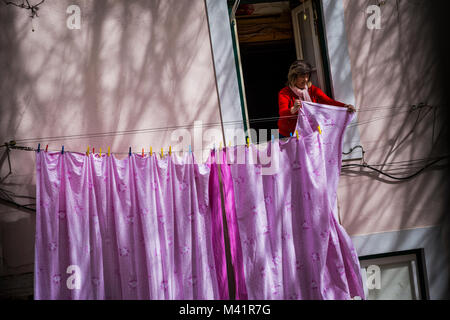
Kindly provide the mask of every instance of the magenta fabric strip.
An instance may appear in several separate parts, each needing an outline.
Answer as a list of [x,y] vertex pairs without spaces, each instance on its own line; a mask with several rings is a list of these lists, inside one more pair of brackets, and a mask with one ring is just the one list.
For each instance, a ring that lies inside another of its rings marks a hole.
[[218,283],[219,296],[221,300],[229,299],[229,293],[227,273],[226,257],[224,239],[224,232],[222,210],[222,204],[220,190],[220,185],[218,173],[218,167],[216,161],[216,155],[214,151],[212,151],[209,160],[210,170],[209,189],[211,213],[211,223],[214,259],[215,263],[216,275]]
[[242,251],[236,212],[234,191],[232,178],[230,168],[226,161],[226,148],[220,155],[221,159],[221,166],[220,164],[223,189],[224,190],[225,206],[227,221],[228,231],[230,242],[230,248],[232,259],[236,292],[236,300],[247,300],[248,298],[244,270]]

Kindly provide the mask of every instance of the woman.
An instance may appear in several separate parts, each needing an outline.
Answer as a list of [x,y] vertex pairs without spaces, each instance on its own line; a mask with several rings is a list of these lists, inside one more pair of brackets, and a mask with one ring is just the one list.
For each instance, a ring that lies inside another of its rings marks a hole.
[[301,108],[301,101],[306,101],[313,102],[347,108],[348,112],[354,112],[356,111],[354,106],[342,103],[329,98],[321,89],[315,86],[310,82],[311,74],[315,69],[308,63],[301,60],[296,60],[290,67],[288,75],[288,81],[287,86],[280,91],[278,96],[279,106],[279,112],[280,118],[278,122],[279,133],[281,138],[289,137],[291,133],[294,133],[297,121],[298,110]]

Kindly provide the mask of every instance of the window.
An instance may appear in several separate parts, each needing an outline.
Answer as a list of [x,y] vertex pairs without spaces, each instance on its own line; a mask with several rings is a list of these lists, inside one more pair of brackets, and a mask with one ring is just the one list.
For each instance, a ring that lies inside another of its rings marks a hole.
[[373,255],[360,257],[360,261],[364,287],[367,300],[428,300],[429,298],[424,251],[423,249],[412,250]]
[[[307,59],[317,68],[317,73],[313,74],[312,82],[319,87],[330,97],[343,102],[355,105],[355,95],[353,91],[351,68],[344,15],[344,6],[342,1],[326,0],[287,0],[283,1],[265,0],[206,0],[209,17],[209,21],[217,21],[226,18],[214,8],[219,4],[227,6],[228,10],[227,20],[231,27],[227,34],[221,29],[219,33],[217,27],[220,23],[209,23],[219,92],[223,113],[233,109],[234,115],[233,119],[238,117],[236,106],[240,105],[244,130],[251,135],[255,133],[246,131],[252,128],[258,134],[260,129],[267,137],[250,137],[252,143],[257,143],[266,138],[270,139],[270,129],[277,129],[278,116],[278,92],[285,85],[289,66],[295,59]],[[343,160],[357,160],[362,158],[361,144],[356,116],[345,132],[343,147]],[[221,61],[229,56],[223,52],[225,44],[232,47],[234,62],[233,71]],[[240,103],[229,104],[230,96],[234,102],[237,97]],[[229,83],[236,85],[236,90],[230,90]],[[236,73],[234,78],[230,77],[231,72]]]
[[[241,0],[235,14],[235,21],[232,25],[238,65],[243,104],[248,117],[249,127],[256,130],[268,130],[277,128],[278,114],[278,93],[286,84],[289,66],[295,59],[305,59],[318,69],[312,76],[312,82],[330,95],[326,81],[329,80],[324,73],[323,53],[320,44],[317,15],[311,0],[306,0],[302,2],[286,1]],[[238,2],[228,2],[229,6],[233,5]],[[269,132],[266,137],[271,137]]]

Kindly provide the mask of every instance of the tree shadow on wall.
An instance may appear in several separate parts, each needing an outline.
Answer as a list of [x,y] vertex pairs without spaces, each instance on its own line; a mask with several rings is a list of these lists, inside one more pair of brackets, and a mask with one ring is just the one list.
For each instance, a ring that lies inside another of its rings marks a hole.
[[[394,180],[368,169],[342,168],[342,177],[347,186],[345,190],[352,196],[347,198],[342,211],[342,224],[352,234],[358,234],[358,230],[368,230],[366,226],[370,224],[373,231],[377,228],[392,231],[403,228],[428,226],[424,215],[433,215],[433,223],[442,227],[442,241],[448,240],[449,230],[448,224],[449,186],[449,132],[447,124],[449,117],[449,93],[446,88],[448,69],[448,59],[444,56],[447,51],[443,39],[445,27],[445,2],[413,1],[391,1],[381,6],[382,22],[380,30],[369,30],[366,26],[367,6],[377,1],[347,1],[346,18],[355,94],[358,108],[358,126],[361,133],[361,143],[365,150],[365,162],[386,173],[399,177],[404,177],[412,175],[434,160],[442,157],[446,158],[413,178],[404,181]],[[405,248],[416,244],[399,242],[390,245],[396,248]],[[433,283],[439,282],[440,273],[433,272],[430,276]],[[416,239],[416,243],[426,243],[427,239]],[[391,226],[386,225],[386,221],[396,221]]]
[[[66,27],[66,3],[52,4],[42,8],[36,32],[31,35],[26,25],[28,21],[12,8],[1,7],[1,14],[7,18],[0,21],[5,31],[2,46],[9,49],[2,52],[2,61],[15,61],[2,72],[5,78],[12,79],[2,89],[2,107],[8,114],[8,127],[1,136],[13,137],[25,144],[35,147],[39,137],[53,137],[59,146],[64,141],[80,151],[80,146],[107,140],[112,147],[127,147],[132,144],[137,135],[117,135],[115,131],[145,129],[157,124],[160,129],[167,126],[192,124],[194,120],[201,118],[217,122],[217,111],[212,107],[216,98],[215,83],[207,76],[199,76],[199,67],[212,74],[205,48],[210,49],[203,3],[186,1],[145,1],[141,0],[114,2],[100,0],[81,4],[81,30],[71,30]],[[42,124],[38,131],[34,128],[25,136],[20,117],[24,115]],[[162,130],[153,136],[155,147],[168,132]],[[78,135],[82,136],[83,141],[75,141]],[[150,125],[142,125],[147,117]],[[109,139],[96,139],[107,135]],[[95,133],[105,133],[96,137]]]
[[[58,149],[65,144],[66,150],[83,152],[87,145],[99,147],[111,146],[111,152],[128,152],[128,146],[133,146],[133,152],[140,147],[166,148],[171,132],[165,127],[190,126],[197,119],[216,124],[220,129],[216,89],[211,68],[209,35],[203,1],[132,0],[128,1],[115,1],[98,0],[80,2],[81,16],[81,30],[71,30],[66,26],[68,1],[46,2],[40,8],[39,17],[34,20],[35,32],[31,31],[30,19],[24,10],[0,3],[0,59],[2,80],[0,84],[0,142],[16,139],[18,144],[34,148],[40,143],[42,148],[49,143],[49,151]],[[13,172],[0,186],[18,195],[35,196],[34,152],[13,151],[11,158]],[[31,212],[29,218],[22,215],[17,220],[5,222],[2,215],[0,222],[10,229],[24,221],[35,221]],[[0,155],[1,177],[5,176],[7,158]],[[0,212],[11,214],[18,208],[1,206]],[[26,249],[17,241],[16,250],[20,253]],[[20,228],[23,233],[29,234],[30,229]],[[26,239],[28,248],[32,237]],[[20,198],[15,198],[17,202],[24,204]],[[156,127],[162,130],[147,130]],[[31,255],[28,262],[34,263]]]

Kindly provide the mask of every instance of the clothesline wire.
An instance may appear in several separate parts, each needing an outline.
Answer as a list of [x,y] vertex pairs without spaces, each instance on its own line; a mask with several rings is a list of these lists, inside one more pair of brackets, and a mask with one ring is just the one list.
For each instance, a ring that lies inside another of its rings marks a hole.
[[[446,159],[450,158],[450,155],[446,155],[441,157],[436,158],[432,161],[423,166],[416,172],[408,176],[398,177],[400,176],[395,176],[386,172],[386,170],[380,170],[374,167],[378,165],[358,164],[354,164],[342,165],[343,172],[348,168],[357,168],[357,167],[369,169],[383,175],[388,177],[391,179],[399,181],[405,181],[413,178],[417,176],[425,170],[430,167]],[[36,212],[36,209],[30,208],[28,207],[37,205],[35,203],[23,205],[16,202],[10,197],[18,197],[35,199],[31,197],[17,196],[12,192],[0,188],[0,191],[6,195],[8,199],[6,199],[1,196],[0,198],[0,202],[15,206],[19,209],[24,209],[28,211]],[[411,160],[411,162],[422,160],[431,160],[431,158],[426,159],[419,159]],[[414,167],[415,170],[418,167]]]
[[[163,127],[117,131],[93,133],[89,134],[79,134],[73,135],[33,138],[29,138],[14,140],[18,143],[37,143],[42,141],[51,142],[55,142],[63,140],[68,140],[105,137],[133,134],[137,134],[157,132],[163,132],[173,130],[188,129],[217,127],[224,126],[241,125],[243,121],[237,120],[234,121],[214,122],[202,124],[195,124]],[[396,112],[396,113],[380,117],[369,119],[368,120],[351,124],[347,127],[353,127],[367,124],[392,117],[402,113],[410,112],[410,110]],[[277,121],[280,119],[294,119],[298,116],[294,115],[295,116],[270,117],[249,119],[249,122],[253,124],[266,122]],[[406,106],[398,106],[389,108],[396,109]],[[385,108],[384,106],[379,108]]]
[[[413,165],[422,162],[427,162],[431,160],[441,159],[450,157],[450,155],[443,155],[441,156],[429,157],[410,160],[388,162],[381,164],[372,164],[371,166],[375,167],[380,166],[401,166],[405,167]],[[32,147],[16,146],[11,147],[11,148],[24,151],[31,151],[35,152],[38,150]],[[343,152],[343,155],[348,155],[354,152],[356,149],[361,148],[363,153],[367,152],[363,147],[358,145],[350,149],[349,152]],[[130,154],[125,152],[111,152],[113,154],[117,154],[119,155]],[[214,148],[204,148],[197,151],[210,151]],[[172,153],[176,153],[185,152],[185,150],[172,150]],[[64,152],[81,153],[83,152],[75,152],[68,150]],[[62,150],[48,150],[54,152],[59,152]],[[133,152],[133,154],[140,154],[140,152]],[[157,152],[152,152],[155,154],[160,154]],[[149,154],[148,150],[145,154]],[[244,148],[244,145],[239,146]],[[107,154],[104,151],[103,154]],[[42,148],[40,151],[43,152]],[[0,191],[2,190],[0,187]]]
[[[418,175],[431,166],[449,158],[449,155],[439,157],[408,160],[379,164],[368,165],[363,158],[363,164],[352,164],[342,165],[342,168],[345,173],[345,169],[354,168],[358,167],[371,170],[388,177],[393,180],[402,181],[408,180]],[[22,205],[16,202],[13,198],[23,198],[34,199],[33,197],[25,196],[16,196],[13,192],[0,188],[0,202],[16,206],[17,208],[35,212],[36,210],[28,207],[37,205],[35,203]],[[408,167],[411,169],[417,169],[418,163],[423,161],[429,162],[425,166],[421,167],[418,171],[411,175],[400,177],[388,173],[385,171],[403,170]],[[28,147],[15,146],[12,148],[27,151],[37,151],[36,149]],[[396,165],[401,168],[395,168],[384,170],[380,170],[374,167],[381,166],[394,166]],[[380,117],[363,123],[359,123],[358,125],[368,123],[386,118],[387,117]],[[343,154],[349,154],[359,147],[363,150],[363,156],[365,152],[362,146],[356,146],[348,152]],[[255,121],[265,121],[268,119],[255,119]],[[187,127],[193,127],[191,126],[179,126],[176,128]],[[203,149],[200,151],[212,150],[209,148]],[[212,126],[212,124],[207,124],[200,127],[208,126]],[[116,154],[124,154],[126,153],[121,153],[113,152]],[[273,119],[278,121],[279,117]],[[6,144],[2,146],[11,147]],[[180,151],[172,151],[176,153]],[[403,111],[399,113],[405,113]],[[220,125],[220,123],[214,125]],[[166,127],[164,130],[168,130]],[[5,195],[7,199],[4,198]]]

